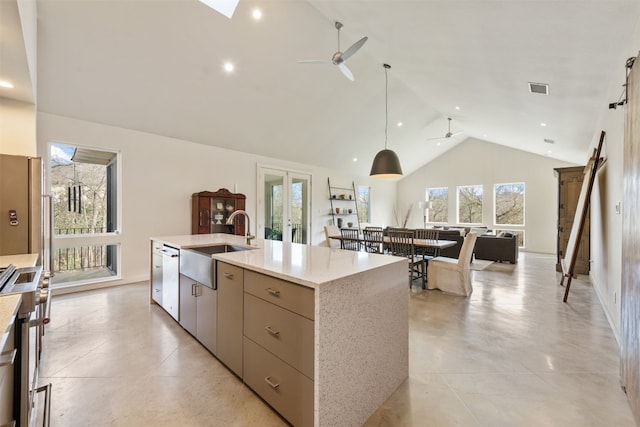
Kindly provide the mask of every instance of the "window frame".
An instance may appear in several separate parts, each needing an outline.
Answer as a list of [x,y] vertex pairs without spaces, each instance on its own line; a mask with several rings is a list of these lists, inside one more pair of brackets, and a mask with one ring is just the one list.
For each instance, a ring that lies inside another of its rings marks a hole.
[[[449,224],[449,187],[430,187],[425,190],[425,200],[427,203],[427,207],[426,224]],[[430,191],[433,190],[446,190],[446,204],[445,202],[446,210],[446,216],[445,221],[431,221],[431,210],[428,206],[430,201],[432,203]]]
[[[89,284],[116,281],[122,279],[122,232],[123,228],[122,221],[122,154],[120,150],[108,149],[52,140],[47,142],[46,165],[48,192],[53,195],[51,174],[52,170],[52,146],[62,146],[96,152],[104,152],[114,154],[110,163],[103,165],[107,168],[113,167],[110,172],[105,172],[115,194],[111,203],[107,208],[108,215],[116,215],[115,226],[112,231],[107,231],[96,233],[56,234],[51,229],[51,239],[56,250],[89,247],[106,246],[110,252],[109,259],[115,269],[113,276],[73,280],[58,283],[52,282],[52,289],[71,287]],[[105,231],[109,226],[105,222]],[[55,210],[50,215],[55,215]]]

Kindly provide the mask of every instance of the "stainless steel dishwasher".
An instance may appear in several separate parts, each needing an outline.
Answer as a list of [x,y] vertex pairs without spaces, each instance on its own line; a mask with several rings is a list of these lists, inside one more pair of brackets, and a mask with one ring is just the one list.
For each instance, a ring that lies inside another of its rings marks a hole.
[[175,320],[179,321],[179,276],[180,254],[179,249],[164,245],[161,251],[162,255],[162,306]]

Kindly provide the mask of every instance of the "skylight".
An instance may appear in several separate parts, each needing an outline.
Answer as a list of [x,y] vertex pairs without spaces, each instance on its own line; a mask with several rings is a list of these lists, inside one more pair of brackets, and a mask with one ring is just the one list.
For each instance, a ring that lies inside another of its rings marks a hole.
[[231,19],[239,2],[239,0],[198,0],[230,19]]

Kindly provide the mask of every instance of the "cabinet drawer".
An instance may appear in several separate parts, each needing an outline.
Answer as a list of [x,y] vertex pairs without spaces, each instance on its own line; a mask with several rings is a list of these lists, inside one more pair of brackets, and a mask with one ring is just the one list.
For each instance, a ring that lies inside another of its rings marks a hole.
[[251,271],[245,271],[244,291],[277,305],[297,313],[312,320],[314,319],[314,289],[308,288]]
[[313,408],[314,396],[314,383],[309,379],[257,344],[245,337],[244,342],[244,382],[259,395],[287,420],[296,426],[313,426],[314,412]]
[[244,293],[244,335],[262,346],[313,380],[314,354],[314,322],[308,319],[249,294]]

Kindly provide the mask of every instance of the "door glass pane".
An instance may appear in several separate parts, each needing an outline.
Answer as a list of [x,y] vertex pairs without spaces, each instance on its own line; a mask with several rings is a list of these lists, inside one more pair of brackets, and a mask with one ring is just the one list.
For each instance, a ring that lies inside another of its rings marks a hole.
[[265,174],[264,179],[265,201],[264,206],[265,210],[264,214],[265,222],[265,239],[272,240],[283,240],[282,236],[283,230],[283,193],[284,177],[279,175]]
[[307,235],[308,213],[307,209],[308,203],[308,180],[306,179],[293,177],[291,183],[291,203],[290,207],[291,235],[291,242],[307,244]]

